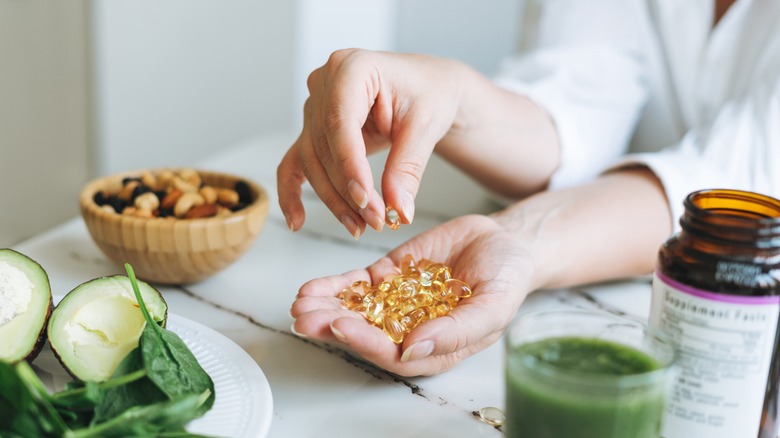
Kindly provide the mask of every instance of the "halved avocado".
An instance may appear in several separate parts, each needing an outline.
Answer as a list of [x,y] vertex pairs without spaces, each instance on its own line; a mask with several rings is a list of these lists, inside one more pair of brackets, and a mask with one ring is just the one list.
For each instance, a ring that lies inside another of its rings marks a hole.
[[[126,277],[118,275],[98,278],[79,285],[65,296],[53,311],[48,326],[48,338],[53,351],[66,370],[75,378],[85,381],[104,381],[111,377],[118,365],[130,351],[137,347],[139,338],[146,324],[138,303],[135,298],[130,280]],[[167,315],[167,304],[160,292],[145,282],[138,281],[139,288],[145,303],[153,319],[161,326],[165,326]]]
[[0,359],[13,363],[23,360],[32,361],[39,353],[45,342],[45,328],[52,309],[52,298],[48,276],[43,268],[36,262],[25,255],[10,249],[0,249]]

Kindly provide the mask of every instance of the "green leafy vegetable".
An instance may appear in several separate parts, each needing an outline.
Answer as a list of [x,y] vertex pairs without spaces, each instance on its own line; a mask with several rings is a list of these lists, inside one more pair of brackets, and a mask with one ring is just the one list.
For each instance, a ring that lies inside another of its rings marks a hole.
[[7,362],[0,361],[0,414],[0,436],[60,436],[67,428],[63,420],[57,414],[53,406],[44,398],[40,397],[39,388],[44,386],[29,365],[23,361],[14,366]]
[[[103,399],[95,406],[93,424],[104,422],[135,406],[157,403],[169,398],[157,388],[151,380],[143,378],[126,385],[120,385],[107,389],[104,393]],[[111,380],[133,375],[141,370],[147,378],[147,372],[144,368],[140,353],[140,349],[136,348],[129,353],[118,366]]]
[[32,437],[53,437],[76,438],[101,437],[196,437],[183,428],[189,421],[202,415],[212,407],[215,399],[214,384],[187,346],[176,334],[162,328],[153,320],[144,303],[132,267],[125,264],[138,303],[146,321],[138,346],[125,357],[109,380],[102,382],[84,382],[76,380],[69,383],[64,390],[50,394],[29,364],[23,361],[13,365],[0,359],[0,438]]
[[153,381],[162,392],[172,399],[181,396],[194,393],[199,394],[209,391],[210,395],[198,412],[200,416],[212,407],[215,398],[213,381],[200,365],[197,360],[181,338],[174,333],[159,326],[154,322],[143,301],[132,266],[125,264],[125,268],[131,281],[136,299],[147,322],[139,341],[139,346],[144,365],[148,372],[148,378]]
[[116,417],[87,429],[79,430],[67,435],[68,438],[106,437],[139,437],[158,436],[162,433],[168,431],[182,432],[185,424],[195,417],[203,404],[212,395],[209,390],[201,394],[190,394],[179,398],[153,404],[133,407],[125,411]]

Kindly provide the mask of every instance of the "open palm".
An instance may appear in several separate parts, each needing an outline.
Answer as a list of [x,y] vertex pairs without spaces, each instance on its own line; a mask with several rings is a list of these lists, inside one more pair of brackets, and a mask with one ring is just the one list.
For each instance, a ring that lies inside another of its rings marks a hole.
[[[296,320],[294,330],[301,335],[328,342],[347,343],[351,350],[365,359],[391,372],[404,376],[438,374],[451,368],[467,357],[485,348],[499,339],[530,288],[531,261],[520,238],[507,231],[491,217],[471,215],[457,218],[413,238],[367,268],[348,272],[344,274],[312,280],[302,286],[290,312]],[[400,346],[393,343],[382,330],[372,325],[359,314],[344,307],[338,295],[341,290],[357,280],[364,280],[377,285],[387,274],[395,272],[394,268],[405,254],[410,254],[417,260],[425,258],[451,266],[453,277],[463,280],[472,287],[473,296],[463,301],[447,316],[427,321],[410,332]]]

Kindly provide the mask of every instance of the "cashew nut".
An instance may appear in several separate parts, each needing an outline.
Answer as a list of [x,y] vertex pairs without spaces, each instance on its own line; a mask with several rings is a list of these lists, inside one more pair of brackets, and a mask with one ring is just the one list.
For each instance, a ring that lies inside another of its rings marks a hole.
[[201,186],[202,181],[200,176],[195,170],[191,169],[183,169],[179,171],[179,177],[189,184],[197,188]]
[[135,207],[140,210],[143,210],[151,212],[158,208],[160,204],[158,196],[151,192],[147,192],[136,197],[134,203]]
[[206,204],[211,204],[216,203],[218,199],[217,192],[215,188],[211,186],[204,186],[198,191],[204,199]]
[[236,206],[239,202],[239,197],[237,192],[231,189],[217,189],[217,194],[219,203],[226,206]]
[[174,210],[174,214],[176,217],[183,218],[190,209],[195,206],[202,205],[206,202],[200,194],[196,193],[184,193],[179,199],[176,203]]
[[192,184],[177,176],[174,176],[170,183],[172,187],[181,191],[185,193],[194,193],[198,191],[198,186]]

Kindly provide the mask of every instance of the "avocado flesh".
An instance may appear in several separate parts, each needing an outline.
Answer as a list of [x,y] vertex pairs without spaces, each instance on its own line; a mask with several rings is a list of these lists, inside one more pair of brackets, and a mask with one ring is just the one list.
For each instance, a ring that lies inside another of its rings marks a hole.
[[[128,353],[138,346],[138,340],[145,326],[145,320],[135,299],[129,279],[121,276],[99,278],[80,285],[65,296],[55,309],[49,322],[48,333],[50,343],[62,365],[76,378],[86,381],[104,381],[112,376],[117,366]],[[161,294],[149,285],[139,281],[139,288],[149,311],[154,320],[162,324],[166,320],[167,306]]]
[[40,351],[45,342],[45,329],[52,307],[52,299],[48,276],[40,265],[28,257],[11,249],[0,249],[0,306],[4,307],[0,315],[0,359],[13,363],[22,360],[32,361]]

